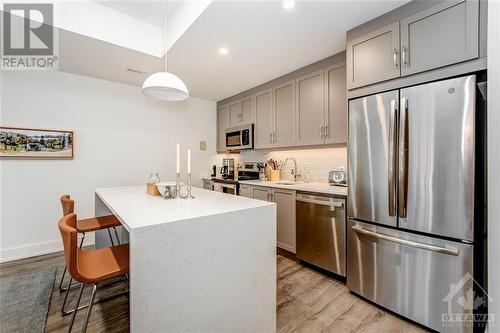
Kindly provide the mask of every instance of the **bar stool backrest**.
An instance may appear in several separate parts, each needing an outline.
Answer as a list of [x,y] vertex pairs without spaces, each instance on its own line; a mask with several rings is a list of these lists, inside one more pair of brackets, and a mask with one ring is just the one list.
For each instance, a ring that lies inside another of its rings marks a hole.
[[76,280],[80,282],[82,279],[78,271],[77,260],[78,252],[76,223],[77,219],[76,214],[72,213],[62,217],[59,221],[58,225],[61,235],[63,243],[64,248],[65,260],[69,274]]
[[61,203],[63,212],[63,216],[73,213],[74,213],[74,200],[70,198],[70,195],[66,194],[64,196],[63,194],[60,198]]

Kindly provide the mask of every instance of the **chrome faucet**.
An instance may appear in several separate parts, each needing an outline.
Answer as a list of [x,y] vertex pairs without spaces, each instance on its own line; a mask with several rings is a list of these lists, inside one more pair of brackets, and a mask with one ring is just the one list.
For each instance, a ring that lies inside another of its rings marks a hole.
[[297,163],[295,159],[296,158],[291,157],[287,157],[284,162],[283,167],[286,167],[288,161],[291,160],[294,162],[294,169],[293,167],[290,173],[293,177],[293,181],[296,182],[297,180],[297,176],[299,176],[298,172],[297,171]]

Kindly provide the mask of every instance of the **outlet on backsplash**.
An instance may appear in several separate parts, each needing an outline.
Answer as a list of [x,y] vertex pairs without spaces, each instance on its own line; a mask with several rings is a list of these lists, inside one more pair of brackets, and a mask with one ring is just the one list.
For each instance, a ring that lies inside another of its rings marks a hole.
[[[347,147],[342,147],[338,148],[332,148],[310,149],[282,151],[259,151],[255,150],[243,151],[239,154],[218,154],[215,163],[222,166],[222,159],[227,157],[235,159],[235,165],[247,161],[260,161],[264,162],[270,159],[284,162],[286,158],[293,157],[297,162],[297,171],[302,177],[299,181],[308,181],[307,178],[309,178],[309,182],[319,182],[324,183],[328,182],[328,175],[329,171],[347,167]],[[293,163],[289,163],[281,172],[281,177],[287,179],[290,177],[291,168],[293,168]]]

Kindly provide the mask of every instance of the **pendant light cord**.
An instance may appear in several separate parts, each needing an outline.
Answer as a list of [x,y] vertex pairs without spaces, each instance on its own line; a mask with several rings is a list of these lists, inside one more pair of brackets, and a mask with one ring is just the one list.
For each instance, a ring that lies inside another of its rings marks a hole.
[[165,47],[165,52],[163,61],[163,65],[165,72],[168,72],[168,67],[167,52],[168,54],[167,34],[168,14],[168,0],[165,0],[165,15],[164,32],[164,36],[163,40]]

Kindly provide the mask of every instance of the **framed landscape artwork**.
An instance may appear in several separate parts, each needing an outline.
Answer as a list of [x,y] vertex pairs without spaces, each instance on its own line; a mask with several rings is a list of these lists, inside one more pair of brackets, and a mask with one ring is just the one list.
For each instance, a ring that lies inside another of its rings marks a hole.
[[0,126],[0,158],[52,159],[72,159],[74,156],[74,135],[73,131],[59,130],[33,129],[24,128],[6,127]]

